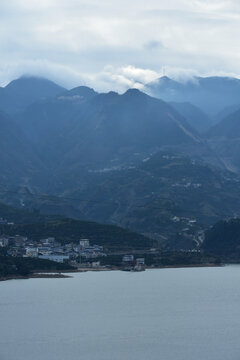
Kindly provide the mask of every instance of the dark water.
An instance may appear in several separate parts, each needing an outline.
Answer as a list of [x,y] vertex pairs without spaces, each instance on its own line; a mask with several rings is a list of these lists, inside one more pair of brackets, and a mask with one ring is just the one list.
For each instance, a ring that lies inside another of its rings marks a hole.
[[240,266],[227,266],[222,268],[203,268],[150,270],[140,273],[112,272],[92,272],[77,274],[71,279],[37,279],[0,282],[0,360],[147,360],[240,360]]

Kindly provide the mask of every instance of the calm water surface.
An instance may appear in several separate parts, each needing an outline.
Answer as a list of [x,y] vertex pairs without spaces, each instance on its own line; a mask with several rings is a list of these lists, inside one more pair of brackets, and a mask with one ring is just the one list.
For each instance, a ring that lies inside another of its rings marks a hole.
[[141,273],[113,272],[80,273],[69,279],[37,279],[0,282],[0,360],[151,360],[240,360],[240,266],[227,266],[222,268],[202,268],[150,270]]

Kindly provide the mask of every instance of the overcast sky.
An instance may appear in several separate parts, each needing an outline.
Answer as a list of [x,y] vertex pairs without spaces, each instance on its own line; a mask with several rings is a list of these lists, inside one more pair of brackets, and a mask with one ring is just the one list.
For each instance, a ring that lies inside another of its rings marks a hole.
[[146,83],[155,79],[163,74],[173,77],[184,78],[195,74],[204,75],[240,75],[240,0],[94,0],[0,0],[0,84],[4,85],[13,79],[25,74],[30,74],[47,77],[69,88],[75,86],[85,84],[104,91],[111,89],[121,91],[134,86],[140,88]]

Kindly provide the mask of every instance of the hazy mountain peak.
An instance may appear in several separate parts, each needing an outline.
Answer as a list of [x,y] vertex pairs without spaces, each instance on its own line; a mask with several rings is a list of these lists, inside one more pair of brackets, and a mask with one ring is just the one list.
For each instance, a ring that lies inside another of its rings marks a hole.
[[137,98],[135,99],[140,98],[146,98],[150,96],[142,92],[139,89],[133,88],[130,89],[129,89],[121,96],[125,98],[130,98],[132,99]]
[[64,95],[68,96],[72,96],[76,95],[81,96],[85,98],[90,98],[98,94],[95,90],[89,87],[85,86],[78,86],[64,93]]
[[14,113],[24,109],[27,106],[34,102],[50,97],[54,97],[66,90],[64,88],[47,79],[38,77],[28,76],[24,76],[20,78],[12,81],[0,92],[0,107],[7,112]]
[[135,88],[131,88],[127,90],[124,94],[138,94],[143,93],[138,89]]
[[156,82],[167,83],[175,83],[173,82],[177,83],[178,82],[172,79],[167,76],[163,76],[161,77],[155,81],[158,81]]
[[167,76],[162,76],[160,79],[163,81],[172,81],[172,79]]
[[28,76],[23,76],[10,82],[5,88],[5,89],[18,90],[22,90],[22,88],[31,87],[32,89],[38,87],[36,88],[44,87],[49,88],[50,86],[60,90],[60,89],[63,90],[64,88],[56,84],[52,81],[42,77]]
[[160,84],[162,86],[177,86],[177,85],[182,83],[180,82],[179,82],[167,76],[163,76],[159,78],[150,83],[150,84],[157,85],[155,84]]
[[93,99],[95,103],[101,103],[99,104],[107,102],[110,100],[116,99],[120,96],[117,92],[111,91],[107,93],[101,93],[99,94]]
[[115,97],[120,95],[116,92],[114,91],[110,91],[105,95],[108,95],[110,97]]

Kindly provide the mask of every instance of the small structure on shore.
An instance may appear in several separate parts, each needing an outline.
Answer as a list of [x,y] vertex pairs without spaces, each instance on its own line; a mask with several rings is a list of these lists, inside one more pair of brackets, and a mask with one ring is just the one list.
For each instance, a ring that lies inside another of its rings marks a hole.
[[136,265],[135,263],[134,270],[137,271],[144,271],[145,269],[145,259],[143,258],[137,258],[136,261]]
[[145,259],[143,258],[137,258],[135,261],[134,256],[135,255],[124,255],[122,260],[123,266],[123,271],[144,271],[145,269]]

